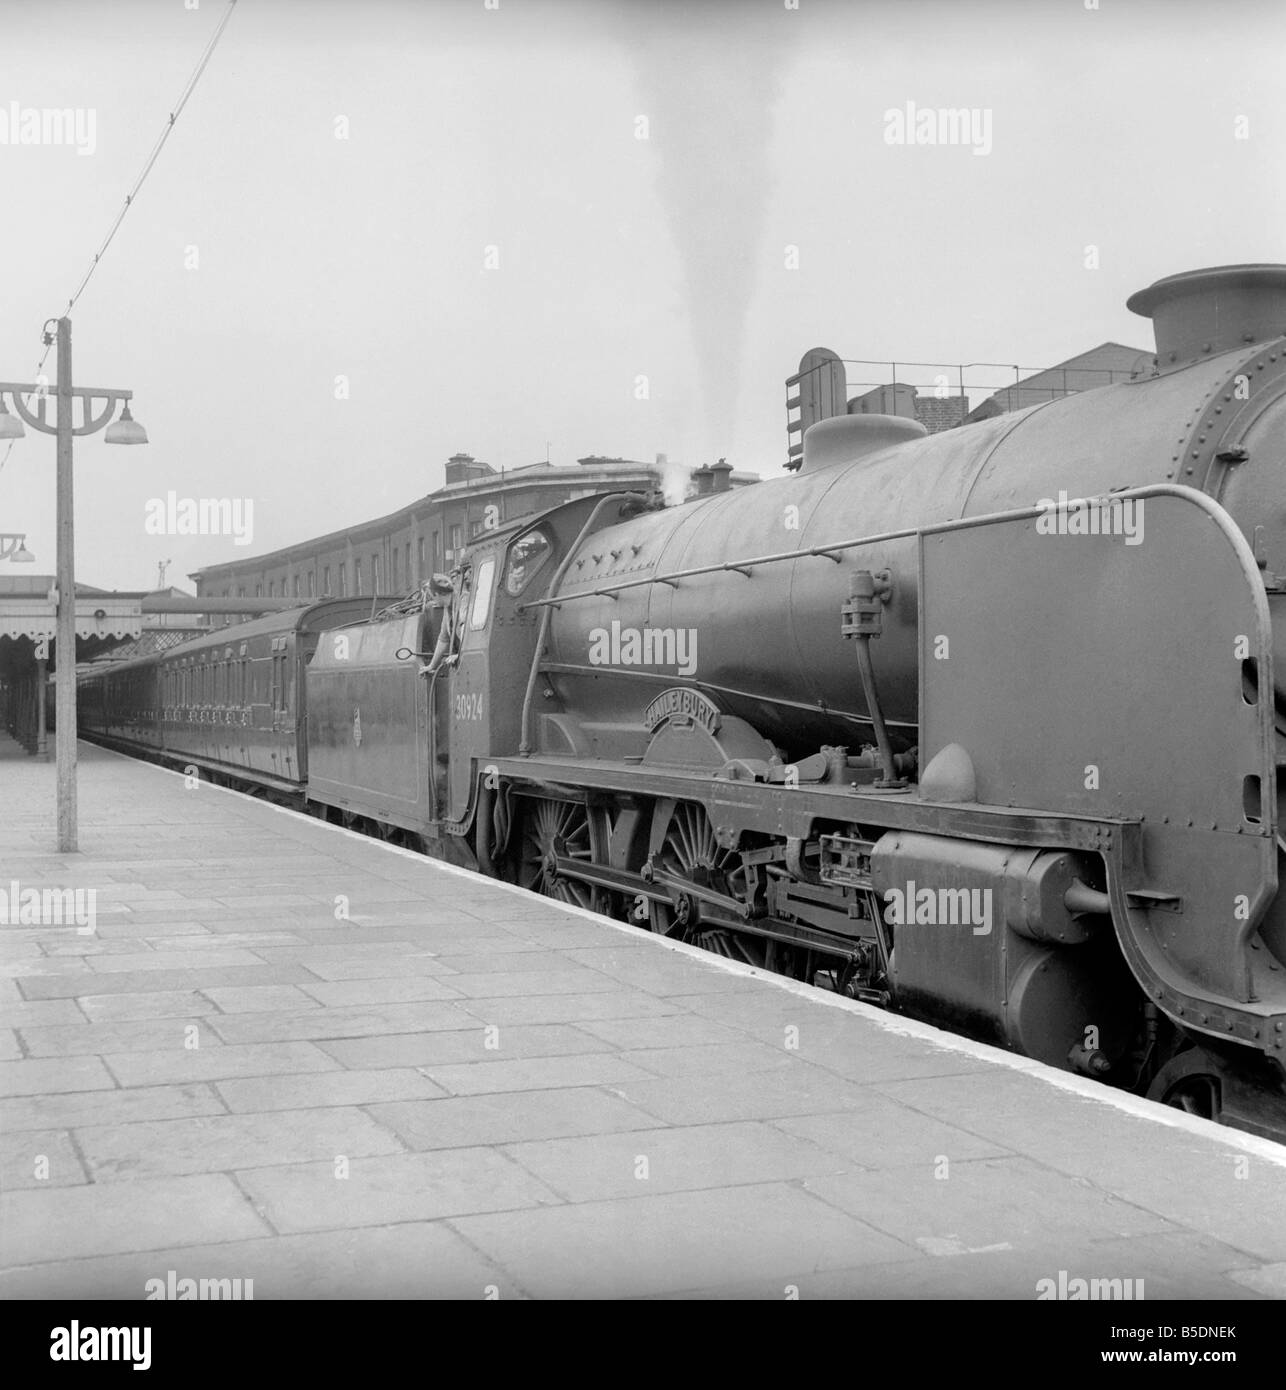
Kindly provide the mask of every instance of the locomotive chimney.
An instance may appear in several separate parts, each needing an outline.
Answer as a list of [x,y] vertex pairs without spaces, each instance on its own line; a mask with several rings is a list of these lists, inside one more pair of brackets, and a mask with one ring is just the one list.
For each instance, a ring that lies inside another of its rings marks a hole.
[[1196,270],[1166,277],[1129,297],[1128,309],[1153,320],[1157,368],[1162,372],[1213,355],[1286,335],[1286,266],[1271,264],[1247,264]]

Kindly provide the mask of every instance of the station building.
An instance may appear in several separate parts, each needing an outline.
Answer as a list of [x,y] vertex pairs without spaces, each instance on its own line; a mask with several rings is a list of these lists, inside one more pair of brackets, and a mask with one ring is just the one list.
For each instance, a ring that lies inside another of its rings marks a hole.
[[[1151,371],[1153,352],[1108,341],[1051,367],[1033,371],[996,364],[901,364],[841,359],[827,348],[812,349],[801,361],[799,372],[787,379],[788,467],[795,467],[802,456],[802,434],[813,422],[845,414],[884,414],[918,420],[930,435],[1077,393],[1124,381]],[[853,380],[859,369],[876,368],[876,382]],[[1008,385],[999,383],[1008,374]]]
[[[658,493],[673,485],[677,470],[660,454],[654,464],[590,454],[571,467],[539,464],[502,471],[460,452],[446,462],[446,485],[393,513],[262,555],[203,568],[191,574],[199,597],[301,599],[402,593],[438,572],[449,571],[459,552],[482,532],[588,494],[623,491]],[[681,490],[689,495],[757,482],[757,475],[737,472],[721,461],[707,469],[681,470]],[[215,623],[237,621],[233,615],[220,614]]]

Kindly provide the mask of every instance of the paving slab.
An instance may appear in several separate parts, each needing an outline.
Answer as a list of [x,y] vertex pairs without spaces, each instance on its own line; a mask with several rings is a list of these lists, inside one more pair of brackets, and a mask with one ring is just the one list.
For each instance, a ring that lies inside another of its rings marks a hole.
[[63,1259],[265,1235],[272,1231],[228,1175],[215,1174],[186,1177],[141,1178],[129,1183],[96,1183],[78,1187],[0,1193],[0,1229],[3,1233],[3,1266],[18,1267]]
[[255,1076],[332,1070],[336,1063],[307,1040],[265,1043],[225,1045],[203,1049],[173,1049],[110,1054],[102,1060],[124,1088],[203,1080],[214,1080],[240,1076]]
[[318,1107],[343,1106],[367,1106],[379,1102],[432,1099],[448,1094],[421,1071],[407,1067],[391,1067],[375,1070],[353,1070],[224,1080],[213,1083],[215,1091],[231,1112],[284,1110],[301,1111]]
[[0,1097],[50,1094],[60,1092],[76,1092],[112,1088],[115,1083],[101,1060],[95,1056],[49,1059],[28,1059],[0,1063]]
[[357,1107],[334,1106],[89,1127],[77,1129],[77,1142],[86,1167],[94,1182],[202,1172],[234,1171],[267,1163],[287,1163],[401,1152],[404,1146]]
[[338,1162],[277,1165],[243,1171],[237,1176],[243,1189],[276,1230],[285,1233],[389,1224],[434,1219],[465,1213],[507,1211],[560,1201],[551,1189],[493,1147],[440,1150],[371,1158],[357,1157],[342,1165]]
[[[503,1150],[569,1202],[584,1202],[686,1190],[716,1190],[763,1182],[845,1177],[849,1170],[845,1160],[806,1141],[794,1139],[760,1121],[725,1124],[693,1125],[507,1145]],[[822,1184],[808,1183],[808,1190],[816,1190]]]
[[75,1024],[29,1027],[20,1031],[28,1055],[34,1058],[142,1050],[163,1052],[174,1049],[221,1046],[223,1041],[204,1019],[189,1014],[148,1020],[101,1023],[80,1022]]
[[536,1298],[637,1298],[676,1288],[714,1284],[735,1277],[783,1277],[800,1266],[800,1250],[807,1250],[807,1266],[816,1269],[840,1268],[859,1263],[885,1264],[914,1256],[914,1250],[844,1214],[787,1183],[764,1183],[719,1189],[568,1204],[557,1207],[459,1218],[450,1222],[470,1243],[508,1270]]
[[139,1121],[224,1113],[228,1108],[209,1084],[185,1084],[181,1085],[161,1085],[37,1095],[0,1100],[0,1135],[19,1130],[59,1126],[71,1129],[111,1122],[124,1124]]
[[435,1101],[371,1105],[370,1114],[394,1132],[412,1149],[418,1150],[504,1144],[520,1140],[608,1134],[631,1130],[654,1130],[657,1119],[605,1089],[583,1086],[523,1092],[487,1093]]
[[504,1092],[522,1092],[545,1089],[610,1084],[617,1087],[652,1076],[648,1072],[625,1061],[618,1053],[598,1053],[471,1062],[463,1065],[430,1065],[423,1068],[427,1075],[451,1094],[462,1095]]
[[14,1129],[0,1131],[0,1191],[13,1191],[25,1188],[38,1189],[84,1184],[90,1180],[69,1132],[62,1130]]
[[203,785],[196,796],[170,773],[82,746],[80,856],[53,852],[53,768],[19,760],[5,765],[18,811],[0,827],[0,862],[25,884],[94,886],[100,893],[98,931],[84,937],[53,926],[0,927],[0,1297],[143,1298],[149,1279],[252,1280],[254,1298],[1034,1298],[1042,1277],[1141,1279],[1150,1298],[1286,1298],[1286,1151],[999,1053],[503,886],[269,804]]
[[196,1244],[132,1254],[64,1260],[0,1274],[0,1299],[142,1299],[150,1280],[184,1279],[241,1281],[228,1292],[257,1300],[476,1300],[494,1296],[504,1300],[525,1297],[516,1282],[440,1220],[210,1244]]
[[470,1061],[487,1062],[502,1058],[553,1057],[604,1051],[602,1040],[569,1024],[522,1025],[486,1025],[475,1019],[470,1029],[458,1031],[392,1034],[385,1036],[319,1042],[320,1049],[347,1067],[425,1067]]

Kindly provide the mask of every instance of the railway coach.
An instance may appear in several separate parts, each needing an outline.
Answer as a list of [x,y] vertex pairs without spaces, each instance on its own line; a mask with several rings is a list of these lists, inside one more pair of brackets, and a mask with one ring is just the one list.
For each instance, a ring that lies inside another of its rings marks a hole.
[[371,613],[372,599],[327,600],[257,619],[198,638],[166,651],[83,674],[77,688],[81,732],[126,750],[143,752],[194,765],[213,778],[232,778],[268,791],[301,795],[307,778],[306,693],[305,673],[323,631],[357,621]]

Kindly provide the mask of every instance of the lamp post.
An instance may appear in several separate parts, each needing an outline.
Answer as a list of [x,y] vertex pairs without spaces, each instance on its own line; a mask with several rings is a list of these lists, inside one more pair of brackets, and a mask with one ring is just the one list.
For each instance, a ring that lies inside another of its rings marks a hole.
[[[77,851],[77,814],[76,608],[74,568],[73,436],[91,435],[106,426],[105,443],[147,444],[146,432],[131,417],[129,405],[133,392],[122,389],[72,388],[71,318],[57,319],[57,421],[51,425],[46,418],[47,392],[43,385],[0,382],[0,439],[21,437],[25,433],[22,422],[57,438],[57,479],[56,512],[57,537],[56,714],[57,816],[58,851]],[[20,421],[7,414],[3,397],[9,393]],[[76,425],[73,413],[76,399],[82,401],[82,424]],[[120,419],[108,425],[119,402],[124,406]],[[34,412],[23,398],[32,395],[38,397]],[[46,346],[56,341],[45,324]],[[103,403],[95,414],[95,400]]]

